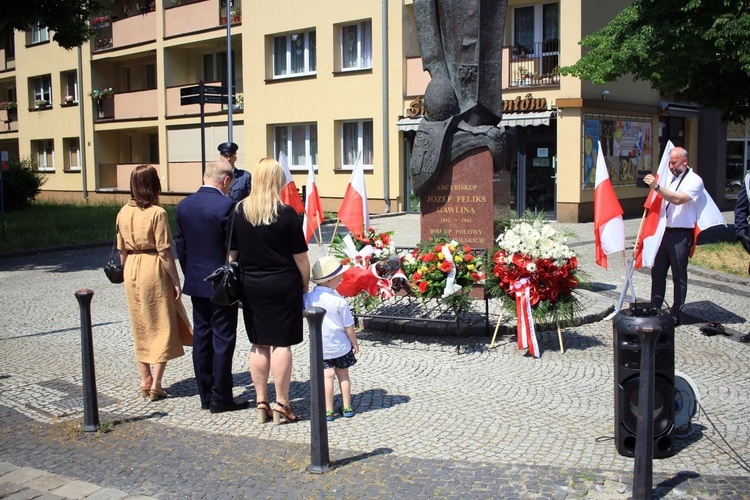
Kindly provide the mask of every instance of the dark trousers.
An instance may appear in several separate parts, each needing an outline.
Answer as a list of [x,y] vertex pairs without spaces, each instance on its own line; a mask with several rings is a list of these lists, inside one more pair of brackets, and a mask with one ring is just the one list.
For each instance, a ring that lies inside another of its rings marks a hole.
[[690,249],[694,238],[693,228],[666,228],[659,248],[657,252],[651,274],[652,281],[651,286],[651,302],[654,307],[661,308],[665,296],[667,271],[671,268],[673,284],[673,303],[671,309],[671,316],[679,322],[686,298],[687,292],[687,271]]
[[226,307],[214,305],[208,298],[192,297],[194,330],[193,341],[193,365],[200,398],[202,403],[212,403],[228,404],[233,401],[232,389],[233,385],[232,370],[232,362],[236,341],[236,332],[238,316],[238,309],[237,305]]

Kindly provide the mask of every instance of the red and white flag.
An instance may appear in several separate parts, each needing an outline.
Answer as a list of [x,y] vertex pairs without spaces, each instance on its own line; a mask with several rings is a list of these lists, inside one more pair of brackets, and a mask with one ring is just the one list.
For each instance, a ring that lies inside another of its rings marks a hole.
[[287,163],[287,158],[283,152],[279,152],[279,163],[284,171],[286,179],[286,183],[280,192],[280,196],[282,203],[291,206],[298,214],[302,214],[305,210],[298,191]]
[[303,224],[306,240],[308,243],[313,235],[325,218],[316,183],[314,169],[310,158],[307,159],[308,165],[307,190],[305,212]]
[[359,152],[351,178],[338,213],[338,218],[352,233],[357,235],[362,234],[363,228],[369,227],[370,222],[363,167],[361,154]]
[[[644,204],[647,212],[641,233],[641,241],[637,242],[634,265],[636,269],[642,267],[652,267],[663,236],[666,225],[666,206],[661,195],[652,189]],[[697,219],[694,229],[694,237],[689,256],[693,255],[699,233],[703,230],[716,225],[726,225],[725,218],[705,188],[695,202],[696,215]],[[674,145],[669,141],[662,156],[657,176],[658,183],[661,189],[666,189],[669,170],[669,157]]]
[[596,264],[607,269],[607,254],[625,250],[625,232],[623,218],[623,210],[616,195],[611,182],[604,158],[603,152],[600,141],[598,145],[594,198],[594,223]]
[[[651,190],[648,195],[644,204],[646,212],[640,235],[640,240],[636,242],[636,246],[634,258],[634,268],[652,267],[666,227],[665,206],[663,199],[655,190]],[[666,188],[669,171],[669,158],[674,146],[672,142],[668,141],[661,158],[656,176],[658,185],[662,188]]]

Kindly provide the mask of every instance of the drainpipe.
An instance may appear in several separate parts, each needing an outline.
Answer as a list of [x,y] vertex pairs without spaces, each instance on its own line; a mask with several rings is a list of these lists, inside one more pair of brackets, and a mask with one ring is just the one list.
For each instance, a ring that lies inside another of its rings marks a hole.
[[88,201],[87,178],[86,147],[86,140],[84,118],[84,101],[82,91],[83,74],[82,67],[82,48],[79,44],[78,48],[77,89],[79,103],[79,114],[80,136],[79,152],[80,156],[82,184],[82,192],[84,200]]
[[391,212],[389,185],[389,129],[388,106],[389,97],[388,86],[388,10],[387,6],[388,0],[382,0],[382,94],[382,107],[383,139],[383,194],[385,205],[385,213]]

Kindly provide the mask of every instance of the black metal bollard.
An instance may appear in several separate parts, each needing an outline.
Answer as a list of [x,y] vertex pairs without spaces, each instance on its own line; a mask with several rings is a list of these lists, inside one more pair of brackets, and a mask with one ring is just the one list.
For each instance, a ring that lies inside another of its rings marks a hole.
[[79,303],[81,318],[81,338],[82,360],[83,390],[84,416],[83,430],[87,432],[95,432],[99,430],[99,420],[97,395],[94,364],[92,329],[90,307],[94,292],[88,289],[81,289],[74,293]]
[[633,498],[640,500],[650,500],[652,496],[653,466],[654,414],[655,355],[655,347],[662,328],[658,326],[640,326],[636,328],[641,341],[639,391],[638,396],[638,407],[636,415],[637,426],[636,431],[636,440],[634,460],[634,469]]
[[318,307],[312,307],[304,310],[303,314],[308,320],[310,335],[310,365],[311,403],[311,465],[306,468],[307,472],[320,474],[330,470],[327,424],[325,413],[325,393],[322,342],[322,322],[326,313],[325,309]]

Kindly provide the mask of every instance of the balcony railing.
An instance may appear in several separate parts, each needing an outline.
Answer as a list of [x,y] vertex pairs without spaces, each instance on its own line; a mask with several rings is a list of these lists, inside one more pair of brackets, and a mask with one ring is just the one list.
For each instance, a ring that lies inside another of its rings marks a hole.
[[[226,9],[224,1],[218,0],[207,0],[200,2],[179,4],[165,10],[165,38],[187,34],[223,26],[226,22]],[[234,0],[230,7],[230,15],[232,24],[241,22],[241,5],[240,0]]]
[[91,27],[94,32],[92,50],[95,52],[107,49],[125,47],[156,40],[156,14],[150,7],[145,12],[125,17],[109,15],[96,18],[91,21]]
[[508,79],[508,87],[551,85],[559,85],[559,39],[524,45],[518,45],[506,48],[504,55],[506,63],[504,69]]
[[0,133],[9,132],[18,132],[18,119],[17,110],[0,109]]

